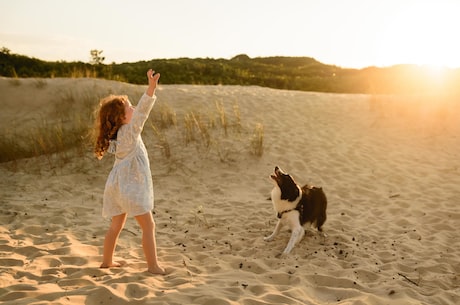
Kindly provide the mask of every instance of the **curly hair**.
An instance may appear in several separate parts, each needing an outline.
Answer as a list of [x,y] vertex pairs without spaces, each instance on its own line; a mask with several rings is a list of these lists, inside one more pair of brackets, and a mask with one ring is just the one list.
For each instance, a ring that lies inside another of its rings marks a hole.
[[123,122],[125,118],[125,104],[128,100],[127,95],[110,95],[100,100],[100,102],[96,117],[95,132],[95,150],[94,150],[96,157],[101,160],[108,148],[110,143],[109,141],[116,139],[119,128],[124,124]]

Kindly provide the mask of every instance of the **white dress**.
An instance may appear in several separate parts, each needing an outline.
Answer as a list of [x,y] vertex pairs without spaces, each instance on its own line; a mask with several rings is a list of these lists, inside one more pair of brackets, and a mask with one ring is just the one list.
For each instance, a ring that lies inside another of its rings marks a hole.
[[152,210],[154,201],[153,188],[151,173],[147,151],[141,137],[142,130],[156,99],[156,96],[150,97],[144,93],[134,111],[132,118],[129,124],[122,125],[118,131],[116,141],[111,141],[110,149],[112,153],[115,153],[115,162],[106,182],[103,198],[103,204],[102,215],[105,217],[111,217],[126,213],[128,216],[136,216],[144,214]]

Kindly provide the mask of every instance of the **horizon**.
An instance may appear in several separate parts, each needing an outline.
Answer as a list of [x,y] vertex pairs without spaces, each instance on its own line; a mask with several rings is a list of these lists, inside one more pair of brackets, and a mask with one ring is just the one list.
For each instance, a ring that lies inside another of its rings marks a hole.
[[[414,66],[422,68],[435,74],[443,71],[441,70],[460,70],[460,67],[435,66],[428,64],[422,64],[400,63],[395,64],[387,66],[367,66],[358,68],[350,67],[343,67],[338,65],[322,62],[310,56],[290,56],[275,55],[271,56],[261,56],[249,57],[250,59],[261,58],[273,58],[277,57],[294,58],[310,58],[324,65],[335,66],[341,69],[350,69],[361,70],[369,68],[381,68],[381,69],[397,67],[398,66]],[[184,58],[193,60],[196,59],[203,59],[218,60],[222,59],[226,60],[230,60],[240,55],[248,55],[243,53],[242,54],[238,54],[230,58],[226,58],[218,57],[220,58],[208,57],[187,57],[161,58],[141,59],[136,61],[122,62],[117,63],[113,62],[108,63],[104,61],[100,64],[109,65],[116,64],[114,65],[135,63],[144,61],[165,60],[172,60]],[[34,59],[47,62],[54,62],[58,63],[61,62],[70,63],[75,62],[90,63],[91,59],[89,56],[87,61],[74,60],[70,61],[62,60],[63,59],[55,60],[47,60],[40,58],[24,54],[15,53],[14,51],[7,48],[10,55],[14,55],[23,56]],[[89,49],[88,54],[91,53]],[[2,48],[0,45],[0,49]]]
[[397,65],[413,65],[452,68],[460,68],[460,44],[453,40],[455,28],[460,28],[460,20],[454,16],[460,8],[460,3],[450,0],[398,1],[354,0],[348,1],[328,0],[320,2],[287,0],[281,6],[278,2],[258,0],[246,1],[239,0],[215,2],[211,0],[199,0],[192,2],[183,0],[157,1],[140,0],[134,5],[121,0],[111,1],[106,0],[94,1],[89,0],[71,1],[44,0],[40,1],[17,0],[0,2],[0,42],[13,54],[19,54],[47,61],[90,62],[90,50],[102,50],[106,63],[126,63],[159,59],[194,58],[230,59],[238,55],[245,54],[251,58],[264,57],[310,57],[324,64],[346,68],[389,67]]

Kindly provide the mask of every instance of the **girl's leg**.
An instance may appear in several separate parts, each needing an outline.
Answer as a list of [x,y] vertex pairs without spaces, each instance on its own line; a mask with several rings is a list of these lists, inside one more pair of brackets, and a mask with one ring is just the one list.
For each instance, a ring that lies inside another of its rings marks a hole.
[[113,256],[116,244],[121,231],[123,228],[126,221],[127,216],[126,214],[122,214],[112,217],[111,224],[106,234],[104,242],[103,253],[103,261],[100,267],[103,268],[116,267],[120,267],[120,263],[113,263]]
[[155,274],[165,274],[165,270],[158,264],[157,257],[156,245],[155,234],[155,223],[152,216],[151,212],[149,212],[135,217],[141,227],[142,231],[142,244],[148,267],[148,272]]

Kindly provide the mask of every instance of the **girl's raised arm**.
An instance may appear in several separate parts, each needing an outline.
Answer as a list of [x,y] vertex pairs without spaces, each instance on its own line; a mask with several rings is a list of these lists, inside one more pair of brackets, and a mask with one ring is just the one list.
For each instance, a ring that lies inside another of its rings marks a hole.
[[148,87],[146,93],[148,95],[151,97],[154,95],[156,88],[158,84],[158,81],[160,77],[160,75],[159,73],[155,73],[155,71],[151,69],[150,68],[147,72],[148,82]]

